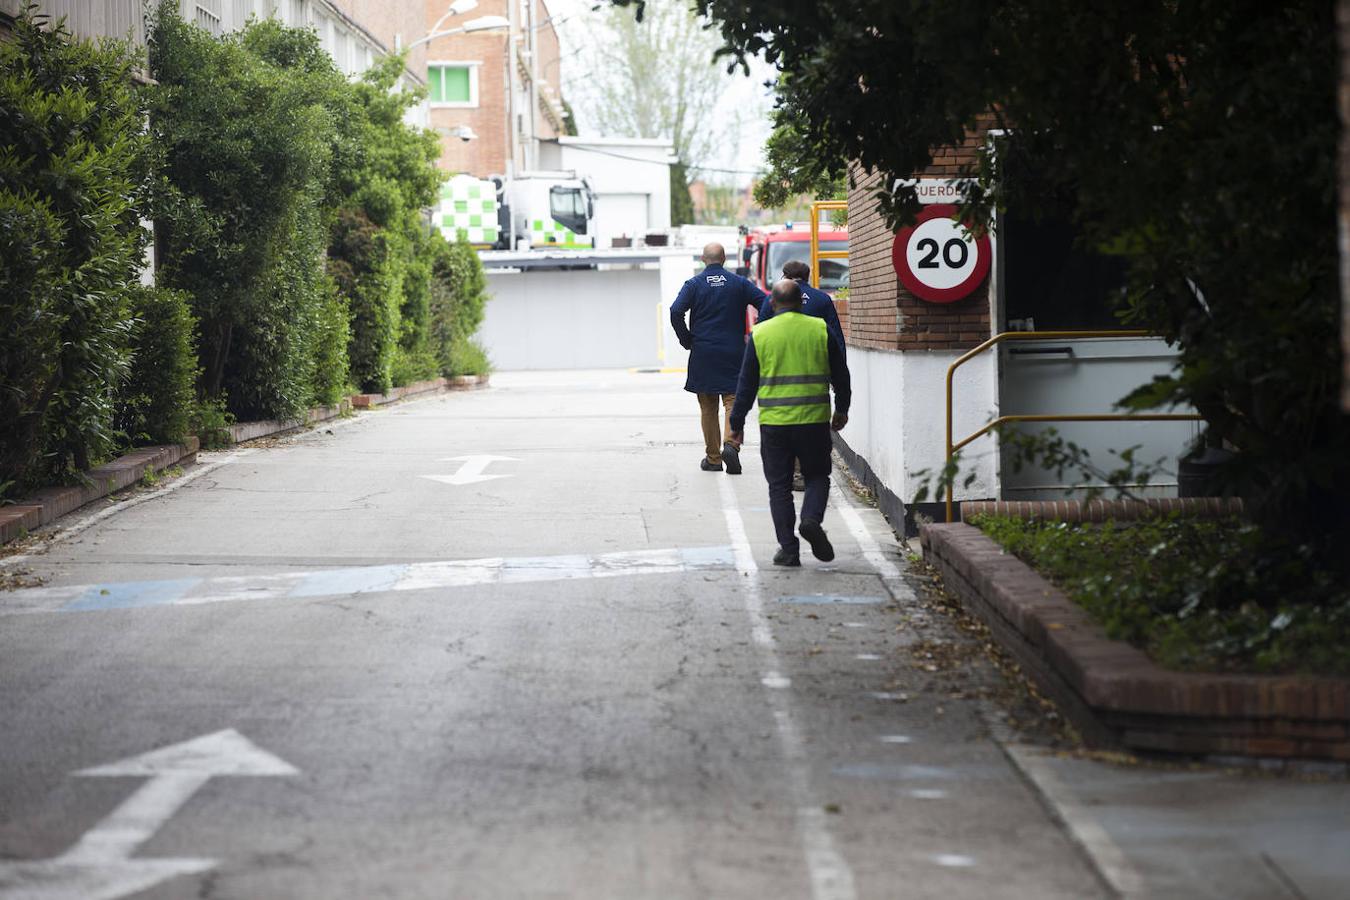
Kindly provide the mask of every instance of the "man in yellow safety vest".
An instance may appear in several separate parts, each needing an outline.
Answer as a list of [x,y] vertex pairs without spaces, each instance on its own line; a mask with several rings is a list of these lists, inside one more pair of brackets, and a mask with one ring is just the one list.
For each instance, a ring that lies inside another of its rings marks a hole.
[[[830,431],[844,428],[851,399],[850,376],[841,346],[830,338],[825,320],[802,314],[802,289],[795,281],[781,280],[772,289],[773,318],[755,325],[746,347],[730,419],[732,453],[739,454],[746,416],[756,399],[760,405],[761,459],[769,490],[770,509],[779,546],[773,560],[775,565],[800,566],[798,533],[809,542],[814,556],[824,562],[834,559],[834,551],[822,526],[828,495],[832,445]],[[795,462],[799,462],[805,485],[799,528],[791,489]],[[832,416],[829,387],[834,387],[835,401]]]

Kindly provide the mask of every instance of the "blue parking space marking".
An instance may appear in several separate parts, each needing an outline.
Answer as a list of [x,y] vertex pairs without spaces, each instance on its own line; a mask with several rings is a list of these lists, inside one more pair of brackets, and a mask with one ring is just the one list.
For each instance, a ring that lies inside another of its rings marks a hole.
[[67,611],[86,611],[110,609],[121,609],[169,604],[179,600],[191,589],[201,583],[201,578],[171,580],[146,581],[92,585],[81,595],[64,606]]
[[693,569],[704,568],[728,568],[734,566],[734,550],[730,547],[720,546],[711,547],[681,548],[679,552],[681,558],[686,566]]
[[[348,567],[308,572],[293,572],[20,589],[6,595],[11,612],[85,611],[173,605],[197,605],[234,601],[265,601],[506,584],[734,570],[735,554],[729,546],[622,551],[591,556],[568,554],[553,556],[474,559]],[[8,611],[0,606],[0,616]]]
[[308,574],[287,594],[291,597],[311,597],[354,594],[366,592],[391,590],[408,570],[409,564],[357,567],[313,572]]

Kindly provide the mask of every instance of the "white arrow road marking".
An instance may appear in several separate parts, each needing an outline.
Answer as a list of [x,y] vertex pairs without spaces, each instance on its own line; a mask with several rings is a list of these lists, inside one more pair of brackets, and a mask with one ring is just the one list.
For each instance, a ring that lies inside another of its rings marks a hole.
[[464,463],[454,475],[425,475],[420,477],[447,484],[454,485],[470,484],[500,478],[513,477],[509,474],[484,474],[484,470],[494,461],[519,461],[515,458],[485,454],[447,458],[439,461],[460,461]]
[[205,858],[131,859],[131,854],[155,833],[213,776],[285,776],[299,773],[292,765],[261,749],[231,728],[120,761],[76,772],[79,777],[149,777],[146,782],[60,856],[48,860],[0,862],[0,898],[7,900],[113,900],[141,891],[170,878],[207,871],[219,863]]

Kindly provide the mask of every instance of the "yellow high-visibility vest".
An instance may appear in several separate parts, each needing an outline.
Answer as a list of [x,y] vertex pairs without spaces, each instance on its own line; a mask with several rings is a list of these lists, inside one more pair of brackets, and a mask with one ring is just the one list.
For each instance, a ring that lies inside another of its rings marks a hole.
[[760,409],[759,422],[765,425],[790,425],[829,422],[831,414],[829,387],[830,379],[827,326],[823,319],[796,312],[784,312],[754,326],[752,333],[760,370],[760,379],[757,398]]

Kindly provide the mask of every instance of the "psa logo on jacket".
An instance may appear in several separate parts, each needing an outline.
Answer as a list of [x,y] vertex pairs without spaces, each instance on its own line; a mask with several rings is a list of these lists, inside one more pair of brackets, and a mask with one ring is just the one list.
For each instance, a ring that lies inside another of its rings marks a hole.
[[706,281],[710,286],[717,287],[725,286],[727,282],[727,276],[720,274],[716,274],[706,276]]

